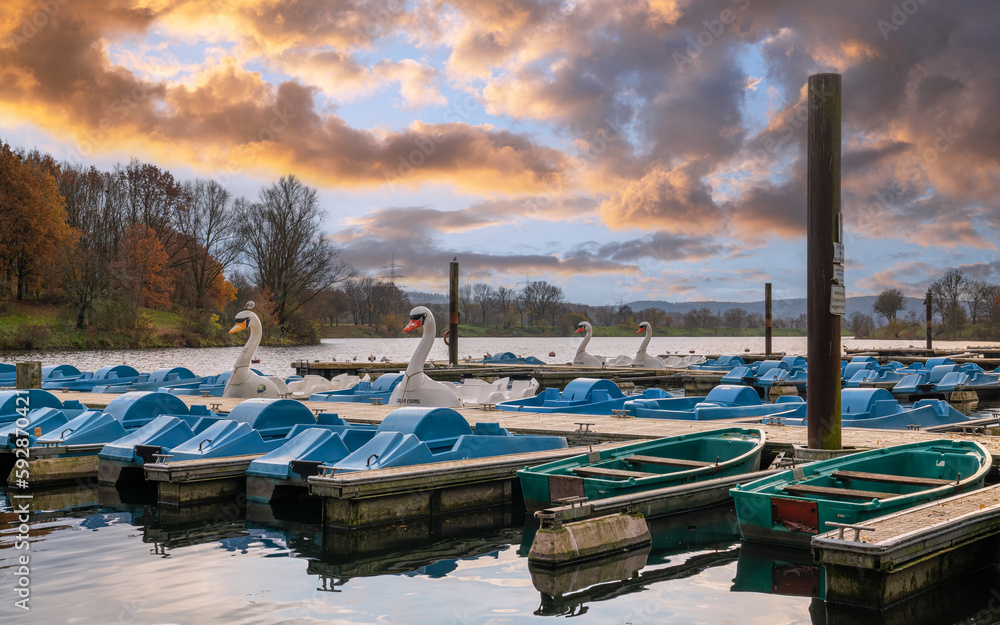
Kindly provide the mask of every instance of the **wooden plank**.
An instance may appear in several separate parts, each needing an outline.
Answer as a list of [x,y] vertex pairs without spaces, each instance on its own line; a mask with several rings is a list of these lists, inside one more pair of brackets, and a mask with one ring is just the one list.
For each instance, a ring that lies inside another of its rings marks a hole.
[[875,499],[886,499],[899,496],[901,495],[897,493],[890,493],[862,490],[831,487],[827,487],[804,485],[789,485],[782,488],[786,493],[794,495],[818,495],[866,500]]
[[925,486],[929,487],[953,484],[953,480],[884,474],[849,471],[836,471],[830,475],[836,479],[861,480],[886,483]]
[[607,477],[615,479],[642,478],[660,475],[656,473],[611,469],[592,467],[581,467],[573,470],[575,474],[585,477]]
[[700,461],[681,459],[666,458],[653,456],[639,455],[634,455],[627,457],[621,459],[631,464],[646,464],[667,466],[688,467],[696,467],[715,466],[715,462]]

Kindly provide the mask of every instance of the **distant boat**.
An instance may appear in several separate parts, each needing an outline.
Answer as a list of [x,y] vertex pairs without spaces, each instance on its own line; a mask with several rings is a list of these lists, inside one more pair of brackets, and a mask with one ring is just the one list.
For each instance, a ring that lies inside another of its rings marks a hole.
[[948,496],[981,488],[992,463],[991,453],[975,441],[939,439],[872,450],[804,465],[731,489],[743,540],[772,543],[807,546],[814,535],[830,530],[829,522],[856,524],[872,518],[896,512]]
[[531,511],[557,504],[558,499],[577,496],[593,500],[715,478],[757,471],[765,439],[764,431],[752,428],[727,428],[689,434],[622,446],[598,452],[592,452],[517,471],[526,507]]

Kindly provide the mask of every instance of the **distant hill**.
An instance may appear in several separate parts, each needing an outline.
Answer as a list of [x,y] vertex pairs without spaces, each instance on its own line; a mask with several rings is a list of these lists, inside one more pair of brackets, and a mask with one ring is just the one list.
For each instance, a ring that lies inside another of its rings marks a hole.
[[410,301],[416,305],[427,304],[448,304],[448,294],[443,294],[414,291],[403,291],[409,297]]
[[[751,313],[764,313],[764,299],[752,302],[729,302],[711,301],[689,302],[670,302],[659,300],[644,300],[632,302],[628,305],[635,311],[651,307],[659,308],[667,312],[682,315],[692,310],[708,307],[715,315],[733,308],[741,308]],[[794,298],[792,299],[772,299],[772,315],[776,318],[795,318],[807,312],[807,298]],[[877,298],[876,296],[847,297],[846,305],[847,315],[857,312],[873,315],[872,306]],[[904,299],[908,310],[913,310],[922,317],[924,308],[923,299],[910,297]],[[900,315],[904,317],[907,313],[905,309]]]

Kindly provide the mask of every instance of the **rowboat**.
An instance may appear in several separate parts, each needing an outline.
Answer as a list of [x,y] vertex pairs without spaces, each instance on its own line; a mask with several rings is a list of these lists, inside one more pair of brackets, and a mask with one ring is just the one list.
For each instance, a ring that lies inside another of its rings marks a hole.
[[992,461],[991,454],[981,445],[973,441],[942,439],[914,443],[866,451],[801,466],[731,489],[743,540],[806,546],[814,535],[831,529],[828,523],[853,524],[949,496],[981,488]]
[[765,434],[761,429],[733,427],[670,437],[586,453],[534,467],[527,467],[517,472],[526,506],[529,510],[541,510],[568,498],[583,497],[592,500],[756,471],[765,440]]

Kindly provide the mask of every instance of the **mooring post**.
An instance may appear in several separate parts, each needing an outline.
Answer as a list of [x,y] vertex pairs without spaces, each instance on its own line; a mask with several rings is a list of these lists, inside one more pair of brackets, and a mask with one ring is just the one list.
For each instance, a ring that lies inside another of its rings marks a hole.
[[449,362],[457,367],[458,361],[459,315],[458,295],[459,293],[459,264],[456,257],[450,264],[449,314]]
[[15,363],[15,388],[22,389],[41,388],[42,369],[42,365],[41,361],[24,361]]
[[932,344],[932,319],[933,315],[932,306],[932,293],[928,290],[924,301],[926,308],[926,348],[929,352],[933,349]]
[[810,449],[841,449],[841,444],[841,335],[841,317],[845,312],[846,301],[843,280],[843,250],[841,216],[841,74],[825,73],[810,76],[808,82],[807,191],[807,295],[808,415],[807,442]]
[[765,319],[765,355],[769,357],[772,352],[772,298],[771,283],[765,283],[765,311],[764,315]]

